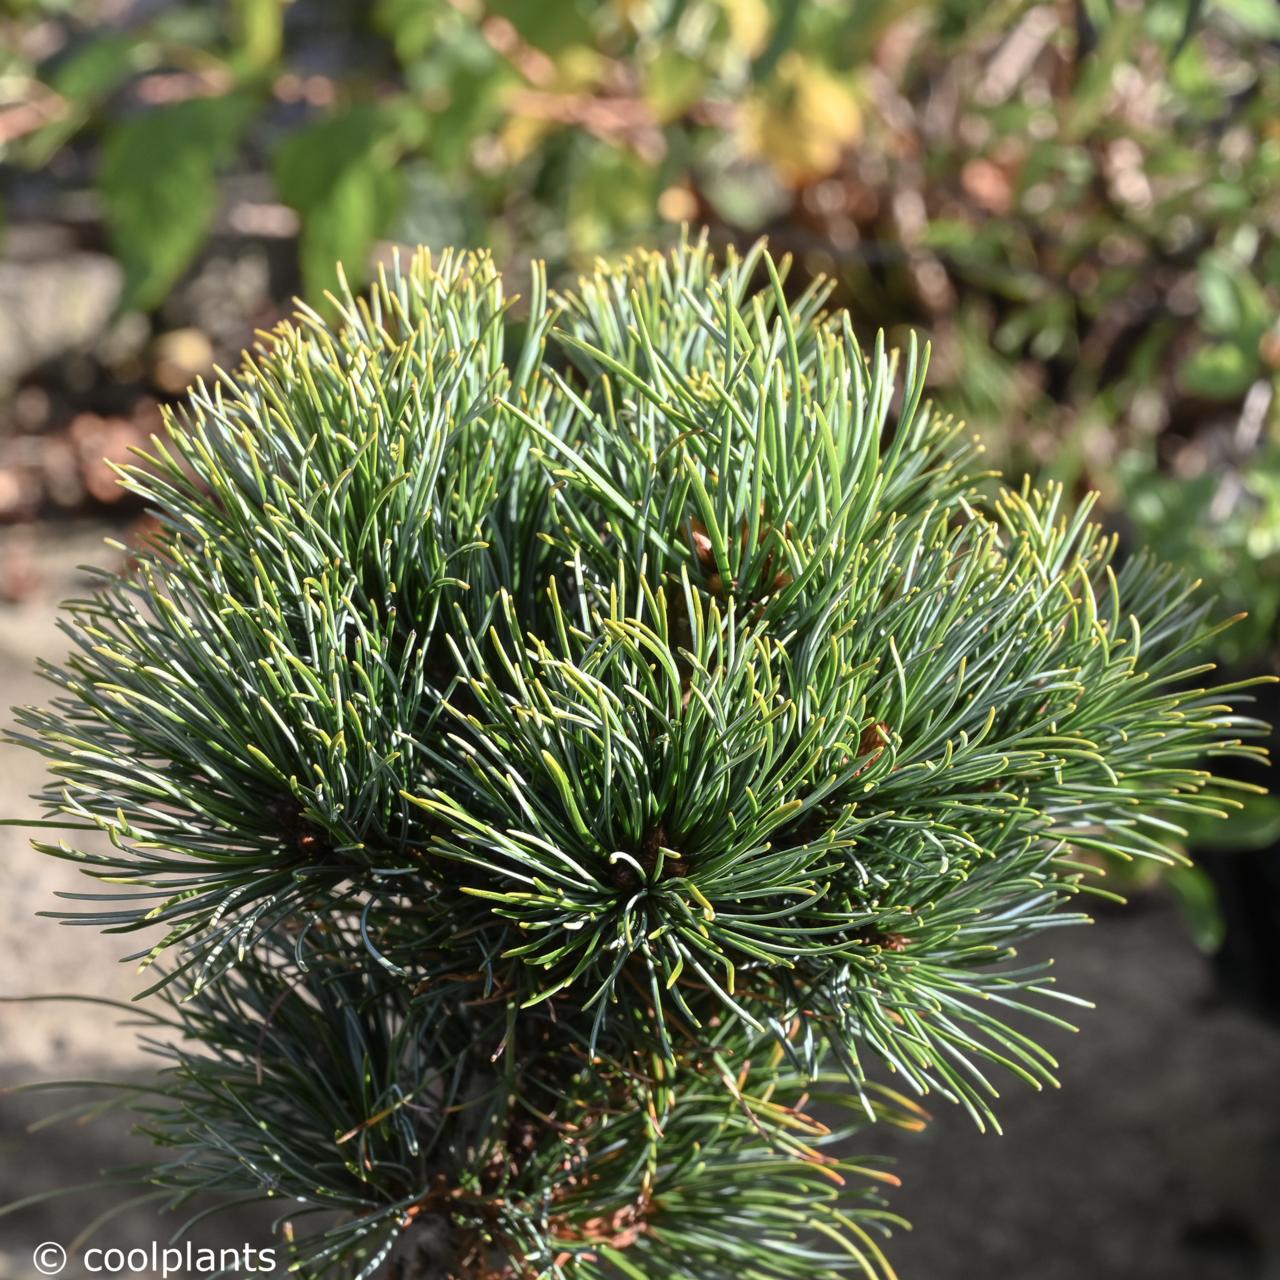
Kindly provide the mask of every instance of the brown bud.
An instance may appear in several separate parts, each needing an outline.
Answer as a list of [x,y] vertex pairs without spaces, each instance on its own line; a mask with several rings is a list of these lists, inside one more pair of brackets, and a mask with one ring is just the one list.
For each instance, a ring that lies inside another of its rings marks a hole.
[[705,526],[701,521],[694,518],[691,522],[691,545],[699,564],[705,568],[713,565],[715,561],[713,546]]
[[876,763],[890,739],[891,730],[887,723],[878,721],[870,724],[863,729],[859,739],[858,756],[864,758],[864,763],[855,771],[855,777]]

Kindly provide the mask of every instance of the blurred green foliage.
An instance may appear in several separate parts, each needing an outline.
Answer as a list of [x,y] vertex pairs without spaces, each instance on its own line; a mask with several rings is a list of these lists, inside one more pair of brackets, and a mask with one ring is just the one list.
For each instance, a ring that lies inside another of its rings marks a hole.
[[1273,651],[1280,612],[1280,7],[1271,0],[1078,0],[1076,5],[938,0],[237,0],[216,4],[8,0],[3,19],[1,145],[8,164],[96,186],[109,239],[127,274],[127,306],[154,308],[191,264],[228,204],[228,176],[258,180],[240,202],[279,202],[297,215],[299,277],[311,297],[332,284],[336,259],[357,271],[382,239],[493,246],[500,259],[538,252],[562,269],[693,220],[739,241],[763,232],[798,257],[797,279],[825,270],[864,325],[921,323],[934,335],[940,392],[984,433],[998,464],[1101,489],[1113,514],[1252,616],[1229,640],[1233,660]]

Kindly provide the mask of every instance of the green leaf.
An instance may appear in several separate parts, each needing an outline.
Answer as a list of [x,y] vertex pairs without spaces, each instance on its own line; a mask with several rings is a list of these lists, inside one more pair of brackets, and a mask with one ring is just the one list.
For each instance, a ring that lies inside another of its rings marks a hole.
[[111,91],[138,67],[146,47],[140,43],[135,32],[127,35],[108,35],[100,36],[62,61],[49,78],[50,86],[61,95],[78,105],[90,104]]
[[100,35],[59,61],[48,73],[48,86],[65,101],[65,108],[48,123],[16,142],[15,153],[26,166],[40,170],[80,131],[118,87],[136,72],[153,64],[157,56],[156,44],[151,37],[132,30],[128,35]]
[[354,283],[366,278],[369,252],[376,238],[385,231],[398,210],[403,191],[403,179],[393,166],[399,150],[394,122],[385,112],[370,104],[358,104],[292,135],[276,150],[274,172],[280,197],[298,212],[303,222],[299,250],[303,282],[309,296],[318,297],[336,282],[336,263],[343,263]]
[[679,52],[663,50],[646,65],[644,73],[645,96],[658,120],[665,124],[677,119],[697,101],[704,90],[707,77],[704,69],[698,61]]
[[374,0],[372,11],[372,25],[391,42],[400,61],[406,65],[424,57],[438,38],[442,18],[433,7],[420,4],[417,0]]
[[1203,312],[1202,319],[1205,328],[1208,332],[1221,335],[1230,335],[1239,327],[1242,319],[1240,300],[1231,273],[1225,269],[1221,255],[1205,255],[1201,262],[1200,281],[1200,295]]
[[125,272],[124,306],[148,308],[157,304],[199,250],[218,205],[217,172],[232,158],[254,103],[245,96],[197,99],[160,107],[121,123],[106,139],[99,181],[110,239]]
[[1232,338],[1243,344],[1255,343],[1270,321],[1272,312],[1261,285],[1249,266],[1233,253],[1222,251],[1210,251],[1202,256],[1199,262],[1199,290],[1202,309],[1202,325],[1207,332],[1218,336]]
[[237,64],[243,71],[250,73],[263,72],[278,62],[282,51],[284,0],[235,0],[233,10],[234,32],[237,47],[235,56]]
[[125,35],[101,35],[62,59],[48,71],[48,86],[65,101],[65,108],[48,123],[18,141],[15,151],[25,165],[40,170],[82,128],[109,95],[130,76],[155,58],[153,42],[135,31]]
[[1188,842],[1193,848],[1217,852],[1246,852],[1265,848],[1280,840],[1280,797],[1269,795],[1251,795],[1244,797],[1243,808],[1226,823],[1210,815],[1193,817],[1187,826],[1189,835]]
[[1186,391],[1212,399],[1231,400],[1242,394],[1257,376],[1257,361],[1250,353],[1234,343],[1224,342],[1206,345],[1197,350],[1181,370],[1180,379]]
[[554,54],[576,44],[590,43],[592,38],[587,29],[583,14],[576,0],[544,0],[536,5],[530,5],[524,0],[492,0],[488,7],[490,13],[507,19],[528,43],[546,52]]
[[1225,936],[1225,924],[1217,892],[1212,880],[1204,870],[1196,866],[1171,868],[1167,873],[1167,881],[1174,892],[1196,944],[1203,952],[1212,953],[1220,948]]

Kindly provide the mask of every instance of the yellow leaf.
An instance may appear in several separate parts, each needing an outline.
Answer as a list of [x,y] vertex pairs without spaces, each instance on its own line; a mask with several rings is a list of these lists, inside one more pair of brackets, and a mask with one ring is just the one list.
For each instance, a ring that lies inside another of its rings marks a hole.
[[763,51],[769,38],[772,20],[768,0],[720,0],[728,22],[731,42],[735,49],[748,57],[755,57]]
[[744,106],[739,143],[746,154],[769,161],[784,180],[795,187],[822,177],[837,169],[844,151],[861,136],[861,113],[850,81],[791,50],[780,59],[774,75]]

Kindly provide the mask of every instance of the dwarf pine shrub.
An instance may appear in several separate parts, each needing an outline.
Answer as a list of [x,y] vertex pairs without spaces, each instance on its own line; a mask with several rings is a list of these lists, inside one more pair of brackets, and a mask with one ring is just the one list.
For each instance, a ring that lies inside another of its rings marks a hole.
[[763,248],[718,266],[701,243],[600,268],[565,297],[549,297],[539,268],[525,308],[512,310],[487,256],[419,253],[363,298],[340,297],[334,326],[308,308],[267,337],[235,376],[198,388],[123,483],[155,513],[154,539],[65,613],[73,656],[46,671],[58,697],[22,713],[17,738],[47,757],[46,822],[108,837],[40,846],[101,882],[75,906],[78,920],[145,935],[161,1074],[137,1107],[160,1154],[138,1177],[169,1207],[211,1190],[228,1202],[279,1196],[286,1244],[304,1275],[592,1280],[879,1275],[891,1217],[878,1192],[895,1178],[857,1158],[854,1136],[877,1120],[919,1126],[918,1096],[940,1094],[989,1125],[996,1073],[1053,1084],[1055,1062],[1026,1032],[1024,1013],[1057,1022],[1066,996],[1014,949],[1033,933],[1075,920],[1090,863],[1105,855],[1167,859],[1181,817],[1233,803],[1203,760],[1246,751],[1256,724],[1195,683],[1208,605],[1148,557],[1115,563],[1116,546],[1059,489],[996,491],[966,430],[923,402],[924,355],[861,350],[846,313],[824,314],[821,285],[792,296]]

